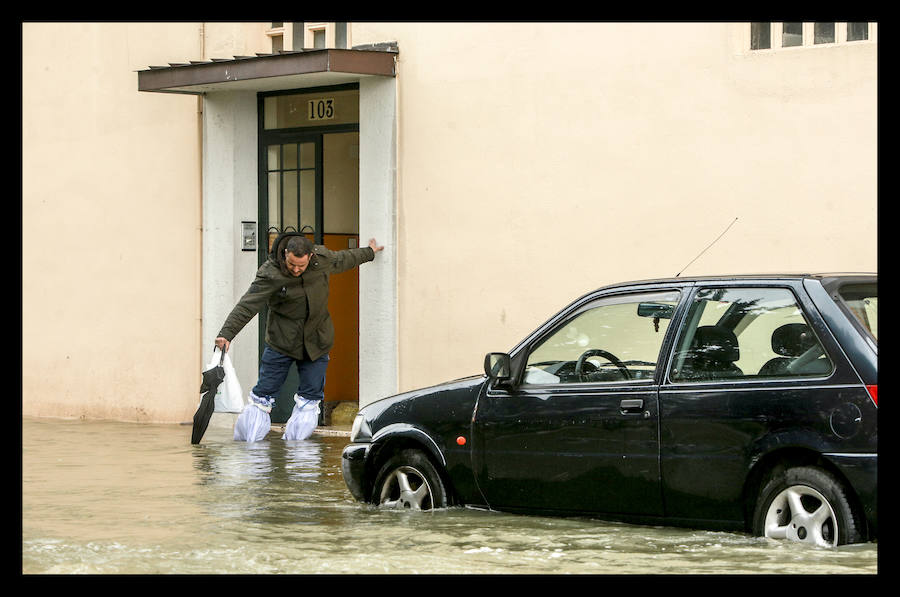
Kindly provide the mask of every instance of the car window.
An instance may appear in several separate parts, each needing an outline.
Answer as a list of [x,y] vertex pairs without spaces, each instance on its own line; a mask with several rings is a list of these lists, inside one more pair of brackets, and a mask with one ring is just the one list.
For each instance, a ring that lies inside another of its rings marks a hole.
[[678,340],[669,379],[679,381],[704,381],[724,379],[817,376],[831,374],[833,366],[792,292],[786,288],[711,288],[699,290],[688,310],[684,327]]
[[841,287],[839,291],[841,298],[856,318],[873,336],[877,341],[878,317],[877,284],[849,284]]
[[662,343],[680,296],[678,291],[660,292],[620,295],[600,299],[575,313],[530,352],[528,359],[523,384],[536,384],[589,383],[653,379]]

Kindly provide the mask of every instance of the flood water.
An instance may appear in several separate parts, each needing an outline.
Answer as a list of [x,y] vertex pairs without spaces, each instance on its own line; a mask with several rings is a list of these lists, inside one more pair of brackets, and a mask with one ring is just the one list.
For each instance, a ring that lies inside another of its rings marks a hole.
[[345,436],[318,434],[303,442],[285,442],[274,434],[256,444],[233,442],[229,428],[210,429],[200,446],[190,445],[190,426],[22,418],[22,573],[27,574],[662,574],[875,574],[878,566],[876,543],[827,549],[780,542],[733,533],[626,525],[593,520],[522,516],[454,507],[429,514],[381,510],[354,501],[344,485],[340,465]]

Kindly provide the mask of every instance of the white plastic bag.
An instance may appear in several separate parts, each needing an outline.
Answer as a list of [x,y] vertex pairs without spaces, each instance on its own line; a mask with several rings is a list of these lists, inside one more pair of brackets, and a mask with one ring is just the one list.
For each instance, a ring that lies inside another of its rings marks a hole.
[[274,399],[269,400],[255,396],[251,390],[250,400],[236,420],[234,428],[234,440],[239,441],[255,442],[263,440],[271,429],[271,419],[270,414]]
[[297,394],[294,397],[295,405],[293,408],[291,416],[286,424],[284,433],[281,439],[290,440],[304,440],[311,436],[318,423],[319,409],[319,400],[308,400]]
[[240,413],[245,405],[242,396],[242,390],[232,363],[226,352],[223,360],[218,348],[214,349],[212,358],[210,362],[207,366],[207,370],[212,368],[218,366],[221,358],[225,376],[223,382],[219,385],[215,397],[215,403],[214,412],[219,412]]

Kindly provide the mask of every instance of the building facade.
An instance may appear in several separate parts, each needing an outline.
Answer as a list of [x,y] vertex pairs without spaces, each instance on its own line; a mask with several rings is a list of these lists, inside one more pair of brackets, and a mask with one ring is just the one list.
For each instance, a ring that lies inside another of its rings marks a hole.
[[[389,394],[480,372],[483,353],[508,349],[573,297],[610,282],[676,275],[789,271],[876,271],[877,264],[877,23],[365,23],[23,23],[23,139],[23,413],[29,415],[167,422],[188,421],[197,405],[200,371],[210,357],[218,326],[249,285],[274,233],[295,229],[334,249],[364,245],[373,237],[387,248],[372,263],[332,278],[331,309],[338,335],[326,386],[326,400],[362,405]],[[231,354],[245,391],[254,385],[263,329],[258,317],[236,337]],[[29,240],[48,237],[64,241],[37,248]]]

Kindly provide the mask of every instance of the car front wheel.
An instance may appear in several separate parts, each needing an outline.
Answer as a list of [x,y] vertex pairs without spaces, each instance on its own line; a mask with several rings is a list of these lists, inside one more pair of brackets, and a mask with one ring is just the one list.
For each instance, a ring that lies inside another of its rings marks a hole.
[[380,507],[405,510],[429,511],[447,506],[447,493],[438,471],[425,454],[418,450],[407,449],[400,452],[390,458],[381,469],[375,480],[372,498]]
[[796,467],[786,469],[772,478],[761,491],[754,516],[754,530],[757,535],[773,538],[789,540],[830,547],[863,541],[861,519],[853,506],[843,485],[832,475],[825,470],[814,467]]

